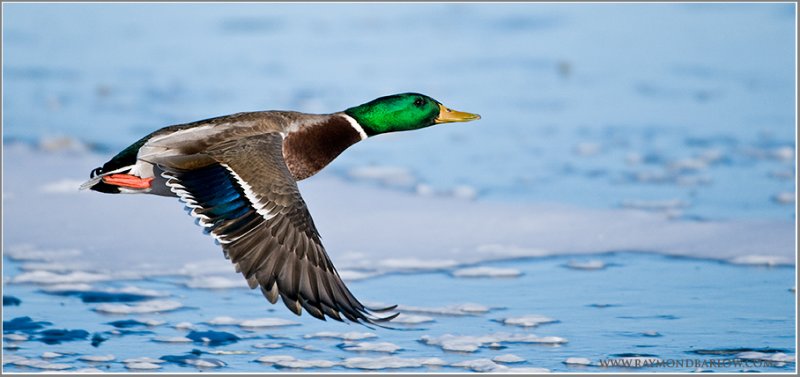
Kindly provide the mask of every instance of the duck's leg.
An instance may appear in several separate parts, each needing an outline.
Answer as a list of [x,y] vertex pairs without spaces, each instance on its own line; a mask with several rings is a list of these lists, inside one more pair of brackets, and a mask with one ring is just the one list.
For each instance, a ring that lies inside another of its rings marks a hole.
[[112,174],[107,176],[102,177],[103,182],[107,184],[117,186],[129,188],[139,189],[143,189],[150,188],[154,177],[144,178],[128,174]]

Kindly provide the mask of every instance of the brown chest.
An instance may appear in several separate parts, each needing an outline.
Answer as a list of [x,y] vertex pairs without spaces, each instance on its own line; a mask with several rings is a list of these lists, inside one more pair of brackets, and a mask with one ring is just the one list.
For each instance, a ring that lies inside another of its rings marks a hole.
[[315,174],[327,165],[347,148],[361,140],[361,136],[344,117],[335,115],[322,122],[302,128],[287,135],[283,142],[283,157],[291,173],[296,180],[302,180]]

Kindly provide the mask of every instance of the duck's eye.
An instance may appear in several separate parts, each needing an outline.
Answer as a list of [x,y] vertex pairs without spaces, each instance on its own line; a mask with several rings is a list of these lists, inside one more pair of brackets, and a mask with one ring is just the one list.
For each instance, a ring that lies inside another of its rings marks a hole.
[[414,105],[418,107],[422,107],[424,104],[424,100],[422,98],[418,98],[414,101]]

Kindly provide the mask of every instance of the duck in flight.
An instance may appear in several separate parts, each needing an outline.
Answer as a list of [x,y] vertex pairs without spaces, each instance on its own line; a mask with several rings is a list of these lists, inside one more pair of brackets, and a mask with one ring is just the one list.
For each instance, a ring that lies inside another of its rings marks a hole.
[[350,146],[369,137],[390,132],[414,130],[442,123],[470,121],[480,119],[479,115],[449,109],[430,97],[415,93],[403,93],[379,98],[337,113],[320,115],[288,111],[245,112],[162,128],[140,139],[91,172],[90,179],[80,187],[104,193],[138,193],[178,197],[199,225],[221,245],[225,256],[245,278],[251,289],[258,288],[273,305],[280,298],[291,311],[300,316],[303,309],[316,318],[374,324],[392,319],[398,314],[379,318],[374,313],[395,308],[367,308],[356,299],[343,282],[322,245],[320,237],[296,183],[317,173]]

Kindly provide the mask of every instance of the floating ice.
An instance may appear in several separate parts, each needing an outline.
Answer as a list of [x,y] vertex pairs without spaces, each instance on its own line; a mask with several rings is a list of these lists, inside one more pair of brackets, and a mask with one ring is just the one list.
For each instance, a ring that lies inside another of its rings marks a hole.
[[16,261],[49,261],[73,258],[81,255],[81,251],[76,249],[65,249],[43,250],[39,249],[32,245],[28,244],[21,244],[19,245],[14,245],[5,250],[4,251],[4,255],[9,258]]
[[219,316],[221,317],[216,317],[206,322],[207,324],[217,326],[238,326],[242,328],[247,328],[252,329],[256,328],[277,327],[299,325],[299,323],[294,321],[277,318],[263,318],[242,320],[226,316]]
[[10,364],[19,361],[28,360],[26,359],[28,358],[17,355],[12,354],[8,354],[8,355],[4,354],[2,358],[2,365]]
[[753,360],[758,360],[779,362],[790,363],[794,363],[797,357],[788,355],[782,352],[769,353],[753,351],[737,353],[734,357],[738,359]]
[[201,289],[219,289],[242,288],[246,288],[247,285],[244,279],[234,279],[217,276],[198,276],[187,282],[185,284],[188,288]]
[[362,280],[374,277],[380,274],[376,272],[370,272],[354,270],[350,270],[344,269],[346,270],[338,270],[339,274],[342,280],[349,282]]
[[241,321],[229,316],[219,316],[205,322],[206,323],[210,325],[219,326],[234,326],[238,325]]
[[14,276],[10,281],[14,283],[52,284],[85,283],[112,280],[113,278],[109,275],[98,273],[80,271],[76,271],[62,274],[45,271],[30,271]]
[[151,357],[140,357],[138,358],[131,358],[123,360],[121,361],[124,363],[153,363],[158,364],[166,362],[164,360],[149,358]]
[[426,366],[441,366],[447,364],[442,359],[436,358],[403,358],[394,356],[374,357],[376,358],[361,357],[347,358],[340,364],[346,368],[355,369],[376,370],[406,368],[416,368]]
[[180,322],[172,326],[174,327],[174,328],[182,330],[186,330],[194,328],[194,325],[190,322]]
[[512,368],[504,369],[503,372],[506,373],[512,373],[531,374],[535,374],[548,373],[551,371],[550,370],[546,368],[524,367],[518,367],[516,368]]
[[545,373],[549,372],[549,369],[543,368],[533,368],[529,367],[513,368],[495,363],[493,360],[482,358],[483,359],[466,360],[450,364],[451,366],[465,368],[477,372],[504,373],[524,373],[528,374],[533,373]]
[[152,341],[162,343],[191,343],[193,339],[186,338],[188,337],[178,336],[173,337],[163,336],[158,336],[153,338],[152,337]]
[[509,317],[500,321],[505,325],[509,325],[525,327],[534,327],[542,324],[553,323],[558,322],[558,320],[548,317],[534,314],[535,315],[528,315],[516,317]]
[[222,361],[217,359],[207,358],[201,358],[193,355],[179,356],[170,355],[166,355],[161,357],[162,360],[169,362],[175,363],[181,365],[189,365],[201,368],[214,368],[223,367],[227,365],[226,363]]
[[65,273],[67,272],[74,271],[83,270],[87,268],[88,264],[81,262],[51,261],[53,262],[28,262],[19,266],[20,270],[25,271],[45,271]]
[[64,354],[59,353],[55,352],[51,352],[47,351],[49,352],[43,352],[41,356],[41,358],[46,359],[58,358],[64,356]]
[[580,365],[587,366],[592,364],[591,360],[587,358],[573,357],[571,357],[566,359],[563,363],[569,365]]
[[156,313],[171,311],[184,307],[181,303],[175,301],[159,300],[154,300],[135,304],[104,304],[97,306],[94,310],[101,313],[112,314],[133,314]]
[[212,354],[217,355],[240,355],[251,354],[255,353],[251,351],[239,350],[211,350],[207,351],[204,351],[204,353]]
[[735,264],[750,265],[763,265],[770,266],[787,265],[791,265],[795,262],[789,258],[773,255],[743,255],[732,258],[730,262]]
[[314,347],[310,345],[299,345],[291,343],[263,343],[259,344],[252,345],[253,348],[264,349],[274,349],[289,348],[293,348],[300,349],[308,351],[317,351]]
[[273,363],[276,366],[284,368],[298,369],[319,368],[330,368],[339,365],[337,362],[327,360],[317,359],[306,359],[308,360],[294,359],[289,360],[285,358],[284,360],[280,360]]
[[292,356],[286,355],[269,355],[265,356],[259,357],[256,361],[267,364],[274,364],[278,362],[295,360],[296,359]]
[[254,328],[273,327],[290,326],[299,325],[299,323],[294,321],[284,319],[276,318],[260,318],[258,319],[243,320],[239,325],[240,327],[245,328]]
[[570,260],[565,266],[572,269],[581,270],[597,270],[605,268],[606,266],[604,262],[600,260],[596,260],[582,261]]
[[504,278],[521,276],[522,272],[516,269],[510,268],[481,267],[474,267],[472,268],[465,268],[456,270],[452,272],[452,275],[456,277],[495,277]]
[[82,368],[74,370],[74,373],[78,374],[82,373],[86,374],[93,373],[103,373],[105,372],[97,368],[91,367],[88,368]]
[[515,245],[493,244],[484,244],[476,247],[476,251],[480,254],[489,256],[495,258],[506,258],[529,257],[545,256],[551,253],[543,249],[535,248],[522,247]]
[[125,363],[125,368],[133,370],[151,370],[160,369],[163,367],[162,366],[155,363],[149,362],[133,362],[129,363]]
[[400,313],[398,316],[391,320],[391,324],[400,324],[411,325],[425,323],[434,322],[435,320],[431,317],[419,315],[414,315],[410,314]]
[[116,356],[108,354],[110,355],[88,355],[79,357],[78,360],[82,361],[91,362],[107,362],[115,360]]
[[478,336],[464,336],[448,334],[440,336],[433,336],[425,335],[419,339],[425,344],[438,346],[447,351],[468,352],[476,352],[480,347],[504,343],[529,343],[554,345],[566,343],[566,339],[554,336],[540,337],[530,334],[518,334],[497,333],[493,334]]
[[[67,364],[59,364],[51,363],[41,360],[28,359],[23,357],[9,362],[12,364],[17,366],[21,366],[38,369],[47,370],[63,370],[72,368],[72,366]],[[6,364],[4,354],[4,365]]]
[[466,303],[465,304],[453,305],[441,307],[424,307],[400,305],[396,308],[397,311],[402,312],[406,312],[428,314],[450,316],[459,316],[483,314],[488,312],[492,309],[481,304]]
[[454,260],[423,259],[413,258],[406,258],[402,259],[394,258],[389,258],[387,259],[383,259],[377,262],[378,267],[387,268],[393,270],[412,270],[419,271],[444,269],[453,267],[459,264]]
[[516,355],[512,354],[505,354],[503,355],[499,355],[492,358],[492,361],[496,362],[505,363],[517,363],[526,361],[525,359]]
[[30,338],[26,335],[22,334],[15,334],[13,333],[9,334],[4,334],[2,338],[8,341],[25,341],[29,339]]
[[509,368],[504,366],[497,364],[493,361],[486,358],[481,359],[467,360],[454,363],[450,364],[451,366],[469,369],[473,371],[480,372],[499,372],[503,371]]
[[303,338],[307,339],[316,338],[327,338],[347,340],[359,340],[373,338],[377,338],[377,334],[366,332],[345,332],[347,333],[331,332],[326,331],[324,332],[316,332],[318,333],[304,335]]
[[393,353],[398,351],[402,349],[401,347],[389,342],[346,342],[341,345],[341,348],[347,351],[358,352],[376,352]]

